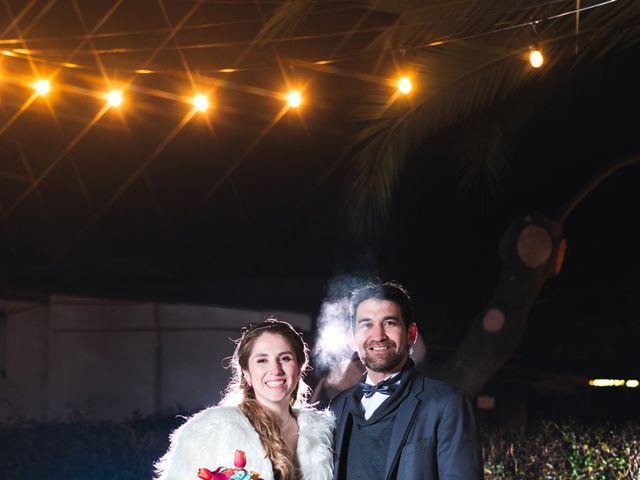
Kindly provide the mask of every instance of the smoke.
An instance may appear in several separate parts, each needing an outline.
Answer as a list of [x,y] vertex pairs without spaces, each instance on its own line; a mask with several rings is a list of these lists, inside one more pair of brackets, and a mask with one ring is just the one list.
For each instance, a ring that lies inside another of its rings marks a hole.
[[351,292],[365,285],[367,282],[361,278],[350,276],[340,276],[335,278],[330,282],[327,297],[323,302],[317,322],[317,333],[313,356],[315,365],[321,370],[329,369],[335,371],[337,367],[341,366],[351,359],[353,351],[348,344],[349,314],[349,301]]
[[349,324],[349,303],[347,297],[340,300],[331,301],[325,300],[322,306],[319,318],[317,322],[318,330],[313,355],[315,364],[320,370],[329,369],[343,363],[345,360],[350,359],[353,351],[349,346],[347,340]]

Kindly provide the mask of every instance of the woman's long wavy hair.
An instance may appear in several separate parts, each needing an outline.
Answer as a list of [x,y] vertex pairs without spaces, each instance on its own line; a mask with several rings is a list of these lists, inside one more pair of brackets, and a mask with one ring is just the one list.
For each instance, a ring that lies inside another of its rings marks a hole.
[[238,406],[254,427],[257,432],[276,473],[281,480],[294,480],[297,462],[295,456],[295,452],[291,452],[285,442],[275,418],[271,412],[256,400],[253,388],[249,386],[243,374],[243,370],[248,370],[248,361],[256,341],[263,333],[279,334],[287,340],[300,366],[300,379],[293,391],[289,402],[290,406],[290,413],[294,415],[292,407],[307,406],[306,400],[309,394],[309,388],[302,379],[309,368],[309,350],[301,335],[288,323],[271,317],[263,322],[243,329],[241,338],[236,342],[236,348],[231,360],[232,375],[222,400],[219,404]]

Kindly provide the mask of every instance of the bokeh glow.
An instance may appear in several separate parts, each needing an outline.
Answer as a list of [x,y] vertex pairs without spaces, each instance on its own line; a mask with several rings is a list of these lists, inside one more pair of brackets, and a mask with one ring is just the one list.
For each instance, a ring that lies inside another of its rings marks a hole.
[[539,68],[543,65],[544,61],[544,58],[542,52],[536,48],[535,48],[530,51],[529,58],[530,65],[534,68]]
[[196,95],[193,99],[193,103],[195,110],[202,112],[203,112],[207,110],[209,106],[209,102],[207,97],[203,95]]
[[33,87],[37,95],[42,96],[43,96],[49,93],[51,89],[51,85],[49,81],[47,80],[41,79],[34,82]]
[[411,92],[412,88],[412,84],[411,80],[407,77],[403,77],[399,79],[398,84],[398,89],[401,93],[406,95],[407,94]]
[[123,101],[123,95],[121,91],[117,90],[112,90],[107,94],[106,98],[107,102],[110,107],[116,107],[116,108],[122,105]]
[[300,92],[296,91],[291,91],[287,96],[287,101],[290,107],[295,108],[299,107],[300,106],[302,102],[302,98]]

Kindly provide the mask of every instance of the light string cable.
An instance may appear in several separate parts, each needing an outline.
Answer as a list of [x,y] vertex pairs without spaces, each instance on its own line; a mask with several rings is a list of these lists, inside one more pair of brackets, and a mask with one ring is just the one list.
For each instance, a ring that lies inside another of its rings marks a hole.
[[[489,36],[506,31],[527,27],[543,21],[548,21],[602,7],[616,2],[619,0],[606,0],[599,3],[570,10],[538,19],[468,35],[450,38],[445,38],[414,46],[403,46],[402,50],[409,51],[432,47]],[[305,35],[301,35],[270,39],[268,43],[281,43],[322,39],[345,36],[356,34],[369,34],[384,31],[386,27],[370,27],[361,29]],[[39,49],[28,49],[24,50],[19,48],[2,51],[3,55],[25,58],[29,57],[36,61],[54,63],[54,61],[35,57],[36,55],[47,56],[64,55],[68,53],[63,50]],[[165,45],[164,50],[188,50],[250,46],[254,40],[244,40],[231,42],[205,42],[188,45],[172,46]],[[156,50],[152,47],[117,47],[119,48],[95,49],[75,52],[75,56],[90,55],[108,55],[146,52]],[[251,19],[183,26],[183,29],[202,29],[233,25],[259,22],[259,19]],[[120,36],[140,35],[146,33],[166,33],[166,28],[135,31],[117,32],[107,32],[93,35],[93,38],[105,38]],[[312,60],[307,63],[336,63],[373,55],[373,53],[347,54],[331,60]],[[253,70],[265,67],[235,67],[223,67],[205,70],[212,73],[229,73],[239,71]],[[73,36],[30,39],[30,43],[42,41],[51,42],[61,39],[73,39]],[[149,69],[143,73],[173,73],[174,69]],[[19,39],[0,40],[0,45],[8,45],[18,43]],[[564,0],[554,0],[533,6],[537,7],[551,5],[558,3]],[[75,63],[73,67],[78,68],[93,69],[94,67]],[[64,66],[72,66],[65,62]],[[131,72],[138,70],[131,68]],[[524,8],[516,11],[524,11]]]
[[567,16],[602,7],[616,2],[619,0],[606,0],[600,3],[563,12],[553,15],[513,25],[497,28],[493,30],[461,37],[439,40],[425,44],[416,46],[406,49],[407,50],[414,50],[443,45],[446,44],[474,39],[492,35],[506,31],[516,29],[520,29],[533,26],[539,23],[553,20]]

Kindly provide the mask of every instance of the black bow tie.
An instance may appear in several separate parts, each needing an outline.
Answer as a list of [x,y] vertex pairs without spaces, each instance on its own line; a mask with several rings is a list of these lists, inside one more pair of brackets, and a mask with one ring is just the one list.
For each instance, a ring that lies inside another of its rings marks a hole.
[[393,377],[386,380],[382,381],[375,385],[373,385],[363,382],[359,382],[359,387],[363,394],[364,398],[369,398],[375,394],[373,393],[380,393],[386,395],[390,395],[395,392],[396,388],[396,383],[400,380],[396,377]]

